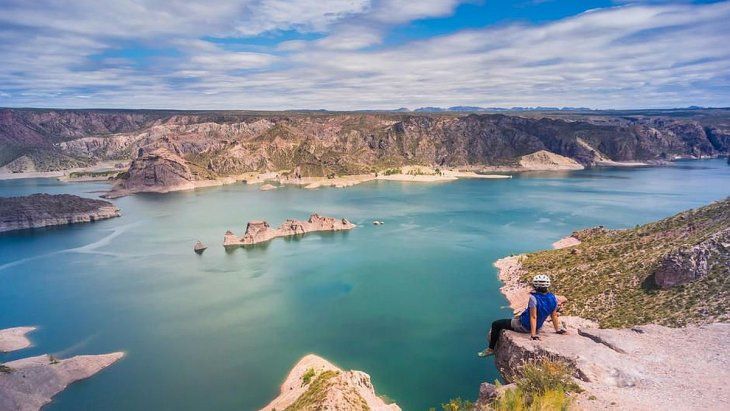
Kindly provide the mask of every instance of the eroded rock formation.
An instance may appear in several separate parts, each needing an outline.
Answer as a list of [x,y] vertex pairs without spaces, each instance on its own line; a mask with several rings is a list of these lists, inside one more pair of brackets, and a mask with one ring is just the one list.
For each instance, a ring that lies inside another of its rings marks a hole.
[[369,375],[361,371],[344,371],[322,358],[311,354],[302,358],[293,368],[282,385],[279,396],[261,410],[268,411],[291,409],[296,410],[362,410],[385,411],[399,411],[400,407],[396,404],[387,404],[381,397],[377,396]]
[[654,274],[655,283],[661,288],[668,288],[688,283],[707,276],[711,271],[713,264],[726,264],[730,259],[730,227],[695,245],[682,247],[669,253],[662,257]]
[[53,195],[47,194],[34,194],[29,196],[17,197],[0,197],[0,232],[7,231],[94,221],[121,216],[119,209],[106,200],[92,199],[66,194]]
[[282,225],[274,229],[265,221],[252,221],[248,223],[245,233],[241,238],[237,236],[229,230],[224,237],[224,246],[232,246],[251,245],[268,241],[274,238],[300,235],[311,232],[324,231],[338,231],[349,230],[357,226],[344,218],[340,219],[320,216],[316,213],[311,215],[307,221],[303,221],[291,219],[286,220]]

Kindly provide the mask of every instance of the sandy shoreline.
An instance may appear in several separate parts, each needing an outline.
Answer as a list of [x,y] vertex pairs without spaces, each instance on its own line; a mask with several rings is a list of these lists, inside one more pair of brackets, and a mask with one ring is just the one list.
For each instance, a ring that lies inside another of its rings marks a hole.
[[38,171],[15,173],[11,172],[5,167],[0,167],[0,180],[30,179],[31,178],[57,178],[62,181],[78,182],[89,181],[107,181],[107,177],[84,177],[74,178],[70,177],[71,173],[97,172],[112,171],[124,172],[127,168],[117,168],[116,165],[120,163],[126,164],[129,162],[123,161],[103,161],[88,167],[82,167],[56,171]]
[[[494,262],[494,266],[498,269],[498,277],[503,283],[500,291],[508,301],[510,306],[515,312],[523,310],[527,305],[532,287],[520,279],[524,272],[521,263],[526,254],[520,254],[503,258]],[[562,249],[580,244],[580,240],[572,236],[568,236],[557,241],[552,244],[553,249]]]

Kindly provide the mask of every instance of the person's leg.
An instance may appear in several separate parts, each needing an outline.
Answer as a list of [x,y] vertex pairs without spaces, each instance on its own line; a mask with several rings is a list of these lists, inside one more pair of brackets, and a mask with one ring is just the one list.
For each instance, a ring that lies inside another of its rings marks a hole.
[[489,342],[489,348],[493,350],[495,347],[500,335],[501,331],[506,329],[508,330],[512,330],[511,319],[502,319],[500,320],[495,320],[492,324]]

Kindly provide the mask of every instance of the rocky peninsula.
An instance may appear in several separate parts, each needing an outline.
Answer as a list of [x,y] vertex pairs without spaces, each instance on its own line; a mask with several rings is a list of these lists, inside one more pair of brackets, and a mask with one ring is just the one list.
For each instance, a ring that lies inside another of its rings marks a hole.
[[120,210],[110,202],[102,200],[85,198],[73,195],[65,194],[52,195],[48,194],[34,194],[29,196],[15,197],[0,197],[0,232],[25,229],[96,221],[120,216]]
[[400,407],[393,403],[389,404],[376,394],[369,375],[361,371],[344,371],[321,357],[311,354],[302,358],[292,369],[281,387],[280,395],[261,410],[264,411],[287,410],[362,410],[385,411],[400,411]]
[[0,330],[0,353],[2,353],[14,351],[29,347],[31,342],[27,336],[27,334],[35,330],[35,327],[14,327]]
[[346,219],[339,219],[321,216],[315,213],[311,215],[307,221],[303,221],[291,219],[286,220],[282,225],[277,228],[273,228],[265,221],[252,221],[247,224],[245,233],[241,238],[228,230],[224,236],[223,245],[227,247],[234,246],[243,246],[252,245],[268,241],[274,238],[301,235],[311,232],[334,231],[338,231],[349,230],[357,226],[351,223]]
[[[571,236],[554,244],[557,249],[504,258],[496,262],[500,278],[505,284],[502,290],[513,308],[524,309],[529,291],[528,280],[533,274],[547,272],[552,276],[555,292],[569,298],[562,311],[570,316],[561,318],[568,331],[566,336],[543,330],[540,341],[532,341],[527,334],[504,331],[497,346],[495,356],[497,367],[508,382],[515,380],[524,364],[543,358],[567,364],[582,393],[573,394],[575,404],[581,409],[685,409],[689,410],[726,409],[730,406],[730,392],[725,383],[730,374],[730,363],[726,354],[730,333],[728,318],[730,251],[730,200],[726,199],[700,208],[686,211],[663,220],[628,230],[610,230],[598,227],[574,232]],[[487,404],[510,387],[497,388],[485,382],[480,390],[479,404]]]
[[[39,410],[55,396],[73,382],[90,377],[122,358],[124,354],[119,352],[99,355],[81,355],[66,359],[59,359],[47,354],[15,360],[0,365],[0,410],[34,411]],[[27,347],[31,342],[24,335],[35,327],[18,327],[10,329],[0,330],[0,346],[2,350],[11,351]]]

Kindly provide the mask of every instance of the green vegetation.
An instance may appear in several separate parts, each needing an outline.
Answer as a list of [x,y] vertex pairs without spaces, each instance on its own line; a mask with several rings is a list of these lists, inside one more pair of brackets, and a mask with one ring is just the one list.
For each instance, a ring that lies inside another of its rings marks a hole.
[[399,168],[392,168],[388,169],[387,168],[384,172],[383,170],[383,175],[387,176],[391,175],[402,174],[402,170]]
[[313,368],[309,368],[303,375],[302,378],[304,386],[305,385],[309,384],[311,380],[315,375],[315,371]]
[[[543,358],[527,362],[520,367],[515,376],[515,388],[503,389],[497,398],[487,405],[478,405],[460,398],[453,399],[441,405],[444,411],[481,411],[485,410],[508,411],[545,411],[568,410],[573,400],[568,394],[582,391],[572,378],[573,370],[569,365],[561,361],[548,358]],[[501,386],[497,382],[498,389]]]
[[447,403],[442,404],[442,410],[447,411],[467,411],[475,409],[475,405],[470,401],[461,399],[460,397],[456,398],[457,399],[452,399]]
[[669,218],[632,229],[622,230],[588,229],[573,234],[583,242],[579,245],[565,249],[545,251],[529,254],[522,259],[524,271],[523,280],[528,281],[535,273],[549,273],[553,279],[554,292],[567,296],[569,300],[563,314],[580,316],[598,321],[602,327],[625,327],[639,324],[654,323],[673,326],[729,320],[727,302],[730,297],[730,270],[727,253],[710,256],[710,274],[692,282],[667,289],[660,289],[655,286],[653,275],[662,257],[675,250],[695,245],[728,228],[730,217],[730,200],[726,199],[695,210],[686,211]]
[[108,170],[106,171],[81,171],[68,173],[70,178],[108,178],[110,179],[115,177],[121,172],[117,170]]
[[52,355],[50,353],[48,356],[49,364],[54,365],[59,363],[59,360]]
[[[316,376],[307,389],[294,403],[287,407],[285,411],[307,410],[312,410],[321,409],[321,405],[326,399],[328,390],[337,384],[336,377],[341,373],[338,371],[329,370],[323,372]],[[345,390],[344,394],[348,396],[353,410],[370,410],[364,399],[355,392],[350,390]]]
[[572,368],[564,362],[547,358],[543,358],[538,360],[526,362],[519,370],[515,383],[516,387],[505,391],[492,404],[492,408],[497,411],[546,410],[568,410],[572,400],[567,394],[573,392],[581,392],[580,387],[572,380]]
[[10,367],[1,363],[0,364],[0,373],[9,373],[13,372],[13,369]]

